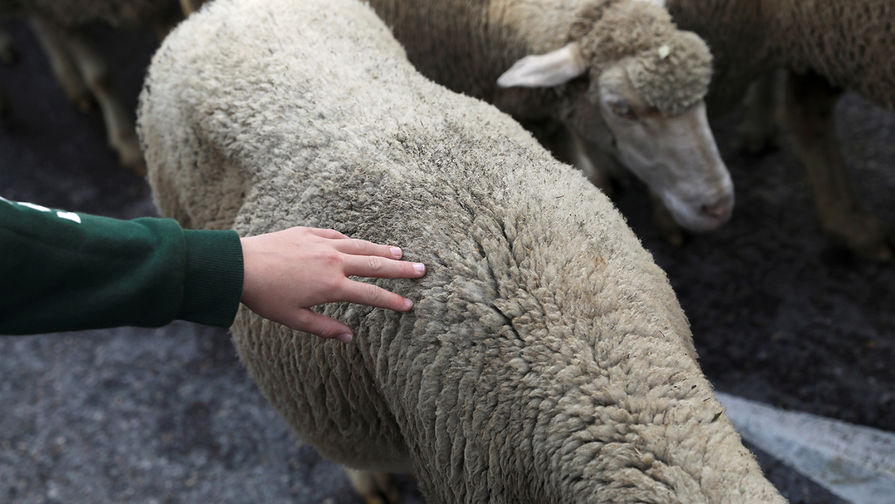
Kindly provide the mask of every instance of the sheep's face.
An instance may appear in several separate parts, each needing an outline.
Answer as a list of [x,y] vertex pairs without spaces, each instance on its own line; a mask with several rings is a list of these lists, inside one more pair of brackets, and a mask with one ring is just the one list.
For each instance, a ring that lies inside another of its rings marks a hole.
[[[595,105],[613,140],[610,144],[610,152],[655,191],[680,225],[694,231],[709,231],[729,220],[734,200],[731,178],[718,150],[706,116],[704,100],[710,82],[712,58],[707,46],[699,37],[689,32],[672,31],[663,38],[664,42],[655,44],[602,69],[589,65],[590,83],[583,97],[573,96],[577,110],[586,111]],[[578,134],[590,141],[599,141],[601,135],[595,135],[588,129],[579,129]]]
[[[718,150],[705,113],[704,97],[710,80],[711,56],[702,40],[690,33],[676,32],[675,40],[621,59],[607,68],[597,68],[583,55],[578,42],[548,53],[523,57],[499,78],[498,84],[504,86],[550,87],[569,82],[564,116],[567,125],[578,138],[615,158],[637,175],[657,193],[680,225],[694,231],[710,231],[728,220],[732,211],[734,199],[731,179]],[[590,82],[574,79],[587,74]],[[599,168],[599,160],[589,163]]]
[[[694,231],[706,231],[716,228],[728,220],[731,214],[734,200],[732,181],[718,150],[707,120],[704,102],[700,99],[681,112],[670,114],[649,103],[631,82],[631,60],[626,60],[610,68],[591,84],[589,89],[574,109],[586,112],[571,115],[574,131],[587,141],[599,143],[647,184],[657,193],[679,224]],[[593,128],[594,119],[586,116],[595,105],[605,126]],[[607,131],[611,139],[606,146]]]
[[[566,124],[579,139],[611,155],[648,184],[661,198],[679,224],[694,231],[708,231],[729,220],[733,204],[732,182],[718,151],[705,114],[704,99],[711,77],[712,57],[705,43],[693,33],[677,30],[661,0],[644,0],[636,2],[592,2],[582,7],[570,29],[567,46],[545,54],[525,56],[498,79],[500,86],[549,87],[568,83],[562,116]],[[596,162],[579,153],[575,156],[598,166]]]

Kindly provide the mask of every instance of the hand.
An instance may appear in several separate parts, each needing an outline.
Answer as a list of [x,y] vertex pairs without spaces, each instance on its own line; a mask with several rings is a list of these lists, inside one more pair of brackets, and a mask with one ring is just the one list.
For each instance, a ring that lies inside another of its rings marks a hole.
[[348,326],[339,321],[312,311],[310,307],[329,302],[350,302],[401,311],[408,311],[413,304],[410,300],[374,285],[349,279],[349,275],[365,277],[392,278],[418,278],[425,274],[424,264],[401,261],[402,252],[400,248],[350,238],[334,230],[302,227],[295,227],[286,230],[241,239],[244,262],[243,304],[261,316],[283,324],[293,329],[309,332],[325,338],[337,338],[344,342],[350,341],[353,336]]

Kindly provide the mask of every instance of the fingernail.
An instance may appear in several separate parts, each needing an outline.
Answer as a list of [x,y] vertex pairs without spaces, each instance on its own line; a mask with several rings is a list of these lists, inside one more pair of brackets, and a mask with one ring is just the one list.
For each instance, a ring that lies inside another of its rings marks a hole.
[[343,333],[345,334],[340,334],[337,338],[344,343],[348,343],[352,341],[353,337],[352,335],[348,333]]
[[424,273],[426,269],[425,265],[421,263],[414,263],[413,266],[414,270],[418,273]]
[[391,254],[396,258],[400,258],[402,255],[402,250],[398,247],[391,247],[390,250]]
[[409,299],[405,298],[404,301],[405,308],[409,309],[410,308],[413,306],[413,302]]

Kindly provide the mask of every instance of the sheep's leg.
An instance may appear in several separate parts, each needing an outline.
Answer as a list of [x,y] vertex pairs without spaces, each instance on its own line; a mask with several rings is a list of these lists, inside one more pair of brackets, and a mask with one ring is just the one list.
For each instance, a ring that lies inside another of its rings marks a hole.
[[70,51],[84,81],[96,99],[102,112],[107,134],[109,145],[118,152],[120,161],[123,165],[139,176],[145,175],[145,166],[135,131],[133,122],[127,110],[113,91],[110,81],[108,69],[104,61],[94,49],[78,34],[70,33],[65,38],[66,46]]
[[849,180],[843,155],[840,150],[835,130],[834,117],[835,103],[841,91],[832,88],[823,78],[814,74],[798,75],[790,71],[786,81],[786,92],[784,104],[784,118],[793,136],[796,152],[805,166],[812,185],[817,211],[824,230],[836,239],[843,241],[849,248],[863,255],[879,260],[889,260],[892,256],[892,250],[886,242],[891,239],[887,225],[875,215],[860,208]]
[[745,116],[740,130],[745,150],[752,154],[760,154],[776,147],[778,130],[777,125],[777,92],[780,82],[781,75],[777,72],[771,72],[756,79],[750,86],[744,101]]
[[346,467],[345,470],[351,485],[366,504],[397,504],[400,499],[400,493],[392,475],[385,472],[375,472],[352,469]]
[[32,29],[41,45],[47,58],[54,76],[68,98],[82,112],[88,111],[91,107],[91,98],[88,90],[78,70],[67,52],[65,44],[58,32],[41,19],[37,18],[31,18],[30,22]]
[[202,4],[204,0],[180,0],[181,9],[185,17],[196,11]]

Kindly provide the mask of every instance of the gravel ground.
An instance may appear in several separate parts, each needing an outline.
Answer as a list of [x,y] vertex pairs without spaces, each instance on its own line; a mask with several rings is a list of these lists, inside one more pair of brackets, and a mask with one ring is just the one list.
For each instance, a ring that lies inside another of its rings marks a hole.
[[[204,502],[228,503],[277,502],[342,504],[357,502],[342,472],[298,439],[266,403],[237,360],[226,331],[177,322],[159,330],[127,328],[0,339],[0,501],[19,503]],[[735,180],[738,202],[732,222],[716,233],[691,237],[680,249],[665,244],[650,221],[647,198],[637,184],[618,195],[618,204],[659,264],[665,268],[689,317],[704,371],[720,390],[781,407],[796,409],[895,432],[895,265],[866,263],[829,243],[820,232],[805,178],[785,137],[778,151],[759,157],[742,156],[736,148],[737,113],[714,124],[719,144]],[[4,22],[0,26],[12,34],[23,56],[15,67],[0,67],[0,83],[6,88],[14,108],[8,124],[0,132],[0,196],[62,208],[126,218],[154,214],[146,183],[118,168],[114,154],[105,145],[105,132],[98,114],[81,115],[70,106],[53,82],[32,35],[18,23]],[[840,103],[839,127],[861,201],[890,222],[895,222],[895,170],[887,169],[895,160],[895,116],[850,95]],[[150,34],[96,31],[97,38],[109,51],[122,96],[134,104],[145,67],[156,42]],[[762,452],[758,458],[771,479],[792,502],[833,503],[843,502]],[[404,503],[422,502],[411,481],[403,478]]]

